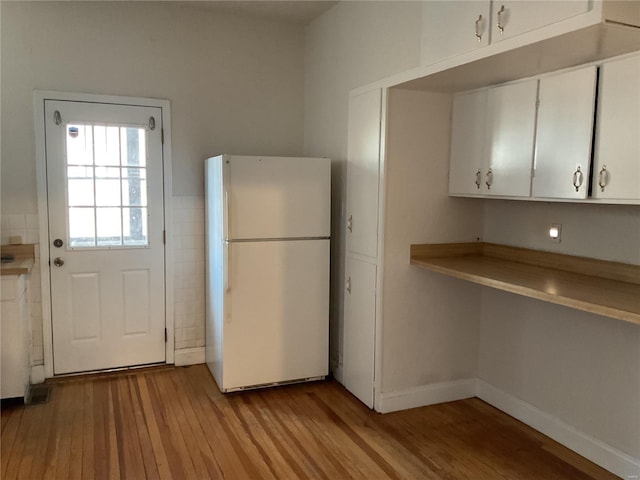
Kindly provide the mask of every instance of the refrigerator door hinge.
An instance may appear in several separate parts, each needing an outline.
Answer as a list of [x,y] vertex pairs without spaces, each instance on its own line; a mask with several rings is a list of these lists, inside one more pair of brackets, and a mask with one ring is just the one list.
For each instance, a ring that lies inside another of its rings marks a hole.
[[164,335],[165,343],[167,343],[168,339],[168,335],[166,327],[164,330]]

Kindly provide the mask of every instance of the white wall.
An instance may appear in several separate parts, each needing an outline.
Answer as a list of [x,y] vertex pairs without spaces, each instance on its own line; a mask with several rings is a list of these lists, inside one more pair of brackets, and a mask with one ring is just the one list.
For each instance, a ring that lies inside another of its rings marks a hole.
[[[33,90],[38,89],[170,99],[172,116],[174,223],[167,228],[174,241],[175,349],[204,346],[204,301],[203,160],[208,156],[221,153],[291,155],[301,155],[303,151],[304,51],[304,27],[220,14],[205,9],[165,2],[14,2],[2,1],[0,5],[1,18],[0,33],[2,81],[1,88],[2,162],[1,169],[2,239],[26,231],[25,241],[35,242],[39,233],[24,222],[37,214],[33,101]],[[34,307],[32,361],[42,363],[42,329],[39,311]],[[39,288],[33,288],[32,306],[40,307]],[[34,275],[32,285],[39,285]]]
[[300,155],[303,149],[303,104],[304,32],[302,27],[219,14],[203,9],[159,2],[3,2],[1,31],[2,93],[2,208],[4,213],[37,213],[33,113],[33,89],[40,89],[161,98],[171,100],[173,136],[173,190],[176,195],[203,195],[203,159],[207,156],[222,153]]
[[450,381],[476,378],[478,350],[480,289],[477,285],[453,279],[409,265],[409,244],[416,243],[472,242],[482,235],[482,203],[472,199],[449,198],[447,189],[452,99],[450,95],[393,89],[389,93],[387,129],[388,135],[385,163],[386,181],[383,300],[382,394],[413,389]]
[[347,1],[338,4],[311,23],[306,29],[305,46],[305,98],[304,121],[304,152],[310,156],[324,156],[333,159],[332,172],[332,238],[331,307],[332,327],[331,348],[333,366],[337,364],[342,342],[341,332],[342,298],[344,275],[344,204],[346,200],[346,169],[348,94],[350,90],[374,81],[417,66],[420,60],[421,6],[419,2],[391,1],[359,2]]
[[[627,323],[489,289],[483,289],[481,331],[478,370],[479,378],[508,394],[523,400],[567,424],[636,458],[640,459],[640,326]],[[506,201],[486,201],[484,215],[484,240],[492,242],[640,265],[640,213],[637,206],[561,204]],[[551,223],[562,223],[562,241],[558,244],[551,242],[547,232]]]

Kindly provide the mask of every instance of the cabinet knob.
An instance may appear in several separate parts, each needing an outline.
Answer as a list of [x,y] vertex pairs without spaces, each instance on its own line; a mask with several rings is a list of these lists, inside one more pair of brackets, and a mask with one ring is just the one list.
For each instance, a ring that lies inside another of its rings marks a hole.
[[573,182],[572,182],[576,192],[578,192],[583,182],[584,178],[584,176],[581,170],[581,166],[578,166],[576,170],[573,174]]
[[475,22],[475,35],[479,43],[480,43],[482,39],[482,35],[480,32],[480,25],[482,21],[483,17],[481,14],[480,14]]
[[488,190],[490,190],[491,187],[493,182],[493,173],[491,168],[490,167],[486,174],[485,184],[486,184]]
[[503,21],[502,16],[505,12],[505,8],[503,4],[500,9],[497,13],[497,27],[499,31],[500,34],[503,34],[504,30],[504,25]]
[[609,173],[606,167],[606,165],[603,165],[603,166],[599,173],[598,180],[598,184],[601,188],[601,192],[604,192],[605,188],[608,184],[609,180]]

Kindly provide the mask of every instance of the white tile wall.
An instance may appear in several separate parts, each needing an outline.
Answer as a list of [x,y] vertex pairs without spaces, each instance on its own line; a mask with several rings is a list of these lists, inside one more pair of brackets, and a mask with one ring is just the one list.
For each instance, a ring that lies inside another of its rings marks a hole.
[[[173,220],[174,262],[174,306],[175,350],[204,346],[205,300],[205,275],[204,222],[204,198],[200,196],[174,196],[173,201]],[[43,344],[41,275],[39,261],[38,215],[32,214],[10,214],[0,216],[0,235],[2,244],[8,244],[10,236],[21,235],[24,243],[36,243],[36,260],[28,281],[28,292],[30,303],[32,336],[31,365],[42,365],[44,361]]]
[[2,244],[8,244],[11,236],[20,236],[23,243],[36,244],[35,251],[36,256],[33,269],[27,279],[27,292],[30,305],[31,335],[32,342],[30,354],[30,361],[32,366],[43,364],[43,340],[40,271],[39,258],[38,217],[36,214],[9,214],[0,216],[0,240]]
[[204,346],[205,302],[205,258],[204,235],[204,198],[200,196],[173,196],[173,203],[174,279],[174,306],[175,350]]

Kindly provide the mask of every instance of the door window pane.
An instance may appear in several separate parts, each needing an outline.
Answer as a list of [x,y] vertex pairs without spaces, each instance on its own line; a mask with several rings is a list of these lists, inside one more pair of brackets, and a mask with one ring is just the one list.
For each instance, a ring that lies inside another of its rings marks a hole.
[[67,193],[69,218],[69,246],[74,247],[148,246],[148,219],[146,161],[146,134],[144,128],[85,124],[69,125],[67,132]]
[[123,178],[122,183],[123,201],[123,205],[128,206],[146,206],[147,202],[146,174],[146,170],[142,168],[123,168],[122,170]]
[[118,246],[122,245],[122,227],[121,208],[96,208],[97,246]]
[[94,125],[94,142],[95,164],[98,165],[120,165],[120,142],[119,127]]
[[123,208],[124,229],[124,233],[123,237],[124,241],[124,245],[148,245],[147,208]]
[[93,131],[91,125],[71,124],[67,126],[66,144],[67,160],[67,165],[93,165]]
[[122,166],[146,166],[146,143],[145,130],[141,128],[121,128],[120,132],[121,140],[121,150]]
[[96,206],[121,206],[120,183],[119,179],[102,179],[98,178],[95,180],[96,196]]
[[95,247],[95,225],[94,208],[69,208],[69,245],[72,247]]

